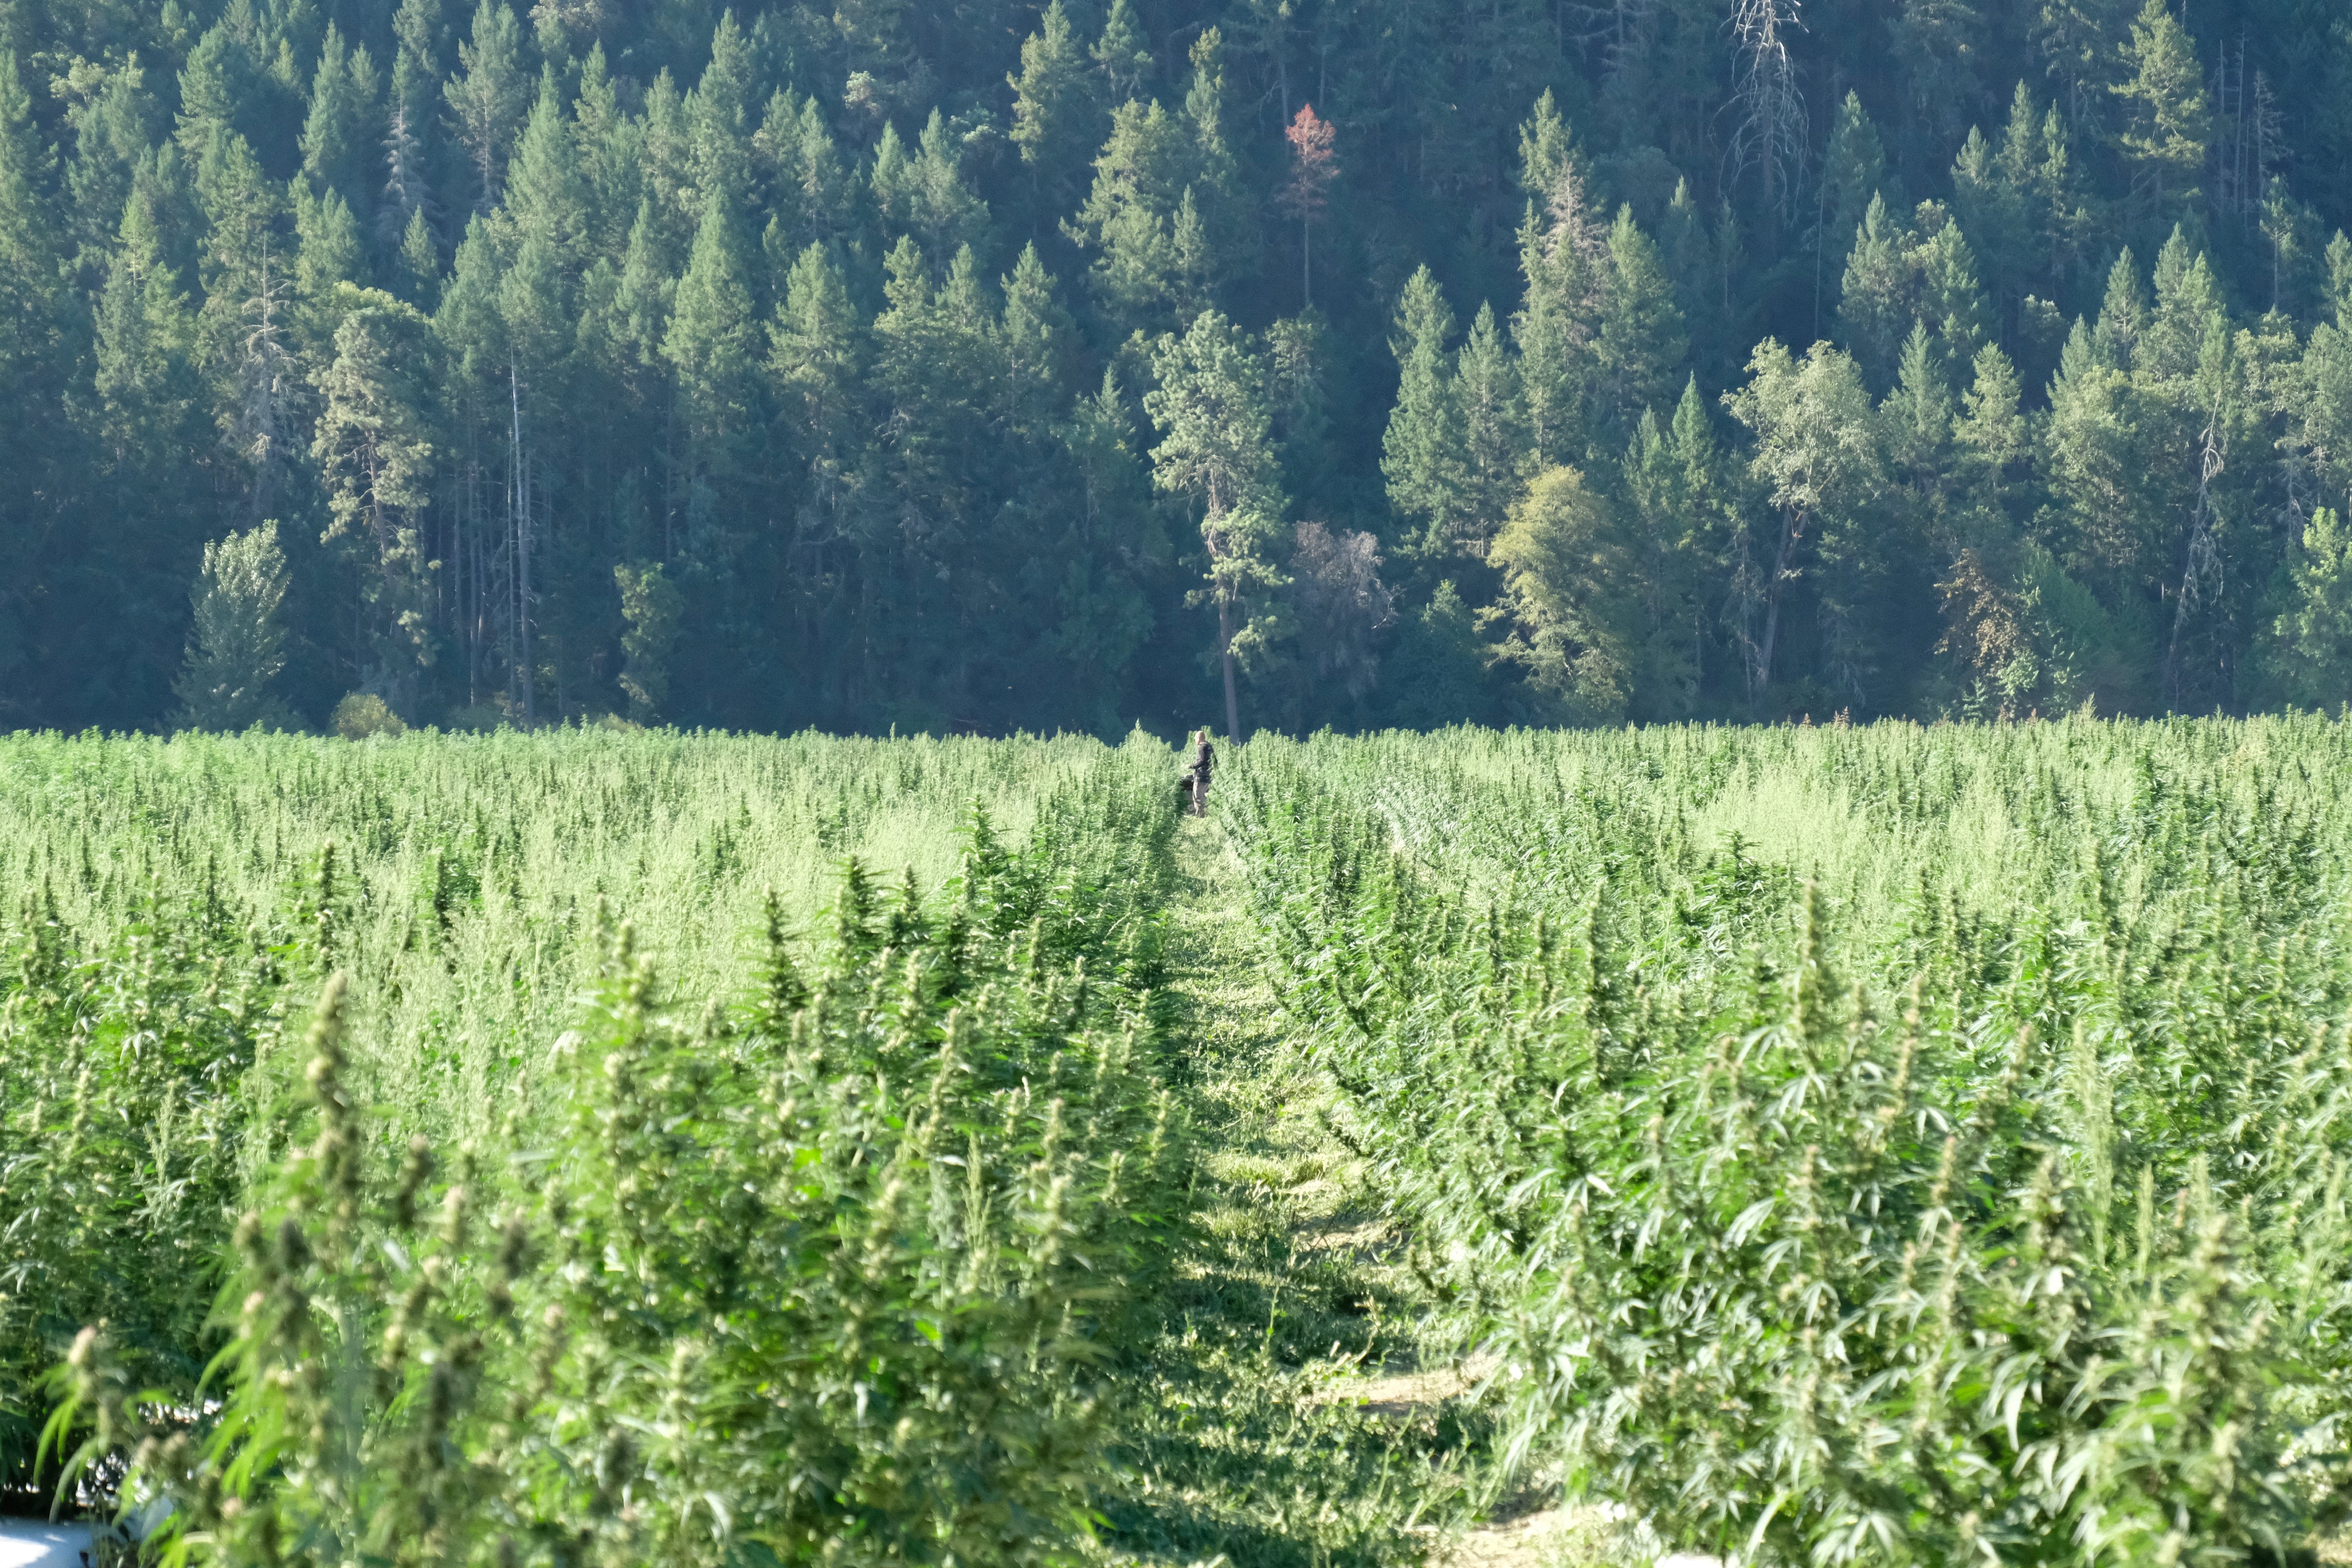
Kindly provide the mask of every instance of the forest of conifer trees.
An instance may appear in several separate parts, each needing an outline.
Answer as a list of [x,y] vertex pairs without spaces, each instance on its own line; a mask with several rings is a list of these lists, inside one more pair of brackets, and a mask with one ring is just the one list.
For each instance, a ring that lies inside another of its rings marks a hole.
[[1400,725],[2337,708],[2352,684],[2352,12],[2319,0],[0,0],[0,725],[67,729],[438,724],[589,721],[883,731]]

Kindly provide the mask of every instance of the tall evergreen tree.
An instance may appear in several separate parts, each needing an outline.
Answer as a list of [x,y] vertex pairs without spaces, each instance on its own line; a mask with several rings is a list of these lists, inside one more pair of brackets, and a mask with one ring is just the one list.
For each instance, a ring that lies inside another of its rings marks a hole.
[[1102,132],[1099,83],[1077,39],[1063,0],[1050,0],[1041,17],[1040,30],[1030,35],[1021,47],[1021,72],[1007,79],[1014,93],[1012,137],[1027,172],[1034,224],[1069,208],[1076,196],[1076,179]]
[[2200,197],[2197,181],[2204,166],[2211,127],[2203,71],[2188,32],[2163,0],[2147,0],[2122,54],[2128,74],[2113,88],[2125,110],[2117,143],[2133,170],[2134,203],[2147,218],[2168,224],[2190,211]]
[[1459,417],[1459,539],[1454,542],[1477,555],[1501,527],[1521,488],[1527,444],[1517,371],[1489,305],[1483,301],[1457,357],[1450,405]]
[[301,138],[302,174],[316,193],[338,192],[347,206],[364,211],[372,207],[372,154],[379,139],[375,125],[380,83],[365,47],[347,49],[339,29],[331,22],[312,82],[309,110]]
[[[50,221],[46,186],[51,162],[34,128],[15,52],[0,48],[0,422],[12,433],[0,450],[0,541],[19,568],[0,591],[0,688],[24,692],[26,668],[36,656],[31,624],[37,581],[25,567],[43,558],[37,547],[47,520],[56,515],[59,501],[50,464],[55,458],[64,327],[58,240]],[[21,696],[0,699],[0,709],[24,722],[34,716]]]
[[758,419],[752,369],[756,362],[755,319],[744,245],[723,190],[710,193],[686,272],[679,279],[661,352],[675,369],[694,478],[706,480],[734,476],[748,457],[742,447]]
[[352,653],[359,678],[404,717],[415,715],[422,671],[434,660],[430,575],[420,514],[429,500],[430,443],[422,396],[431,378],[423,362],[429,342],[425,319],[390,296],[345,288],[345,314],[334,335],[333,358],[316,377],[322,406],[311,451],[327,483],[331,521],[321,542],[345,544],[357,567],[362,633]]
[[1688,346],[1682,316],[1657,247],[1634,221],[1630,206],[1622,207],[1609,236],[1602,310],[1596,342],[1597,414],[1605,431],[1620,439],[1638,420],[1643,410],[1660,405],[1678,377]]
[[443,92],[455,121],[457,138],[473,169],[477,211],[487,213],[498,204],[502,189],[508,158],[529,93],[521,70],[520,29],[513,13],[502,0],[481,0],[473,22],[470,38],[458,47],[460,71],[446,81]]
[[1462,416],[1450,367],[1454,319],[1433,274],[1423,266],[1409,280],[1398,305],[1391,347],[1399,365],[1400,390],[1383,440],[1382,469],[1392,510],[1417,527],[1412,548],[1433,555],[1454,547],[1470,521],[1465,489]]

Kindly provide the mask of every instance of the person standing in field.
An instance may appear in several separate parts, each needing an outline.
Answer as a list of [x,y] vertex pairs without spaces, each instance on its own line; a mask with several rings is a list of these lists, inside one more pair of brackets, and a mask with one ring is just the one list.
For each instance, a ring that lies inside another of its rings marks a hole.
[[1214,762],[1214,752],[1208,728],[1203,727],[1197,732],[1195,756],[1191,771],[1192,784],[1192,813],[1197,816],[1204,816]]

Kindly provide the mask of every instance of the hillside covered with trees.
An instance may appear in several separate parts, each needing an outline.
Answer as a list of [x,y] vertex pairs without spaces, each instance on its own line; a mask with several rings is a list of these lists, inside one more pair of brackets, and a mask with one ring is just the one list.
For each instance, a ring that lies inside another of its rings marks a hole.
[[841,0],[724,7],[707,0],[0,0],[0,725],[319,724],[347,691],[372,692],[410,721],[467,725],[599,716],[765,729],[1167,729],[1237,710],[1243,729],[1447,722],[2336,707],[2352,689],[2352,17],[2334,0]]

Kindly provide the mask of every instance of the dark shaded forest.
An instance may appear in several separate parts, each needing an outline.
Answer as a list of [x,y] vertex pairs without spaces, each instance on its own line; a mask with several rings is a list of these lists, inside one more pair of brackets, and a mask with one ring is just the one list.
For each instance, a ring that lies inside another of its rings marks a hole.
[[2352,689],[2352,16],[2332,0],[859,0],[727,8],[705,0],[177,0],[0,1],[0,724],[74,729],[323,725],[336,709],[455,727],[581,720],[881,731],[1443,724],[2337,707]]

